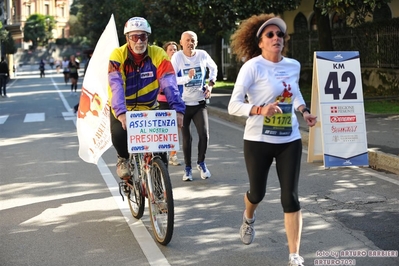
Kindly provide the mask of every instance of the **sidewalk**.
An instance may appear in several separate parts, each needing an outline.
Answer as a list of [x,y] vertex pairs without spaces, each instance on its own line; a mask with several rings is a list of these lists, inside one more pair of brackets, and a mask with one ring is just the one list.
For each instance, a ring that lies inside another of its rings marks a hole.
[[[371,168],[378,170],[390,172],[399,175],[399,115],[381,115],[365,114],[369,159],[369,164]],[[209,114],[214,115],[229,121],[239,123],[237,124],[245,125],[246,118],[242,117],[230,116],[227,111],[227,107],[231,96],[231,92],[227,90],[217,90],[216,88],[212,95],[208,108]],[[308,139],[308,134],[309,130],[303,119],[299,119],[303,143],[307,147]]]

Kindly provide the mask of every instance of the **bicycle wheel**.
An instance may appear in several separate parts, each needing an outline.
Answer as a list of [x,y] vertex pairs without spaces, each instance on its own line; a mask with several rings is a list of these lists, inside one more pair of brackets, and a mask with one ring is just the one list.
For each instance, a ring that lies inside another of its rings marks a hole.
[[132,175],[128,182],[132,185],[132,187],[129,192],[127,196],[128,198],[129,207],[133,217],[137,219],[139,219],[143,216],[145,205],[145,199],[143,193],[142,194],[141,181],[139,175],[138,169],[139,165],[136,164],[134,156],[132,156],[130,162],[131,169]]
[[159,157],[155,157],[152,162],[150,174],[151,175],[148,179],[149,185],[149,189],[152,190],[149,194],[148,199],[151,222],[155,237],[158,242],[163,245],[167,245],[172,238],[174,226],[174,205],[171,181],[168,171],[163,161]]

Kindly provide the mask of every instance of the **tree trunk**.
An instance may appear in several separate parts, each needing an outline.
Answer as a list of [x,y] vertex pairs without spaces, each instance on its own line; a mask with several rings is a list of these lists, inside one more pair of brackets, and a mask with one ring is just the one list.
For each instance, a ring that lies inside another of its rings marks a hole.
[[316,4],[315,6],[317,0],[315,0],[314,9],[315,17],[316,15],[317,26],[319,45],[319,50],[322,51],[334,51],[332,39],[331,32],[330,22],[328,14],[322,16],[321,9],[316,7]]

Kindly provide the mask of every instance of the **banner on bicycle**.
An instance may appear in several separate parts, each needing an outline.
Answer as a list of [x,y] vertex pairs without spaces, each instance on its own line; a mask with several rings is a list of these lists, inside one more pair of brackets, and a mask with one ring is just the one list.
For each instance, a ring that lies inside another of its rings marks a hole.
[[126,121],[128,140],[128,149],[130,153],[157,152],[166,152],[179,150],[179,138],[176,114],[175,110],[146,110],[144,111],[130,111],[126,113]]
[[119,47],[119,43],[113,14],[112,15],[96,46],[87,69],[83,82],[82,90],[79,103],[79,108],[77,112],[77,132],[79,143],[79,157],[86,162],[96,164],[101,156],[108,148],[112,146],[110,131],[110,108],[107,103],[108,99],[108,72],[109,56],[114,49]]

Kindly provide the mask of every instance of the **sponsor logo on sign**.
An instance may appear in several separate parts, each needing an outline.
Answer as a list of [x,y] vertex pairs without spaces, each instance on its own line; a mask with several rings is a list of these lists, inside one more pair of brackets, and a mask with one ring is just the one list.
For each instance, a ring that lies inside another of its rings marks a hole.
[[132,146],[131,149],[133,151],[143,151],[148,150],[149,146],[142,145],[140,146]]
[[331,128],[331,132],[334,133],[355,133],[357,130],[357,126],[345,126],[341,127],[333,126]]
[[346,116],[330,116],[330,122],[333,123],[345,123],[350,122],[348,123],[353,123],[357,121],[355,115],[350,115]]
[[332,106],[330,107],[331,113],[355,113],[355,109],[354,106]]
[[144,112],[141,113],[137,112],[136,113],[132,113],[130,114],[130,118],[144,118],[148,116],[148,114]]
[[156,112],[155,116],[158,117],[168,117],[172,115],[171,112],[164,111],[162,112]]
[[161,144],[157,146],[159,147],[158,148],[161,150],[167,149],[171,149],[175,148],[175,145],[171,144]]
[[333,135],[332,137],[332,141],[336,143],[341,142],[355,142],[359,140],[359,136],[357,135]]

